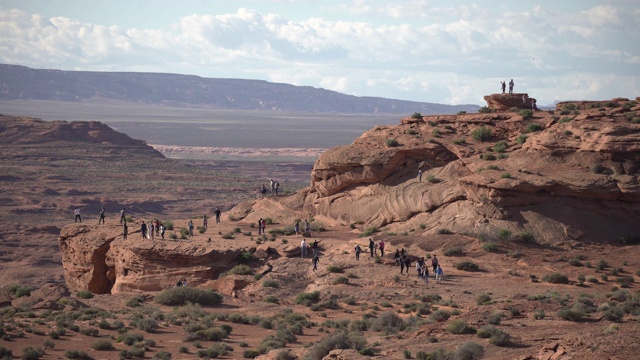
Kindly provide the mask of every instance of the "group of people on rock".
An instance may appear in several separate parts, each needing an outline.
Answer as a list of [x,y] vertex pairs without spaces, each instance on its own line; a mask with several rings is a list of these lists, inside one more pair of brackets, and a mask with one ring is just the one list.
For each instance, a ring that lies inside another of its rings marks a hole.
[[[513,94],[514,82],[512,78],[508,84],[509,86],[509,94],[511,95]],[[505,81],[501,81],[502,94],[505,94],[506,89],[506,85],[507,85]]]
[[279,194],[279,183],[277,180],[271,179],[270,182],[269,189],[263,184],[259,192],[261,194],[261,198],[266,198],[269,192],[273,196],[278,196]]
[[[310,223],[308,219],[305,219],[304,224],[304,229],[303,233],[306,234],[310,233],[311,229],[311,227]],[[294,232],[297,237],[300,233],[300,220],[296,220],[294,224]]]
[[[164,241],[165,230],[166,232],[166,226],[157,219],[149,221],[147,225],[143,220],[141,226],[141,231],[142,239],[149,239],[153,240],[156,236],[160,236]],[[191,221],[189,221],[190,225],[190,232],[192,235],[192,225],[193,225]],[[123,226],[126,228],[126,221]]]

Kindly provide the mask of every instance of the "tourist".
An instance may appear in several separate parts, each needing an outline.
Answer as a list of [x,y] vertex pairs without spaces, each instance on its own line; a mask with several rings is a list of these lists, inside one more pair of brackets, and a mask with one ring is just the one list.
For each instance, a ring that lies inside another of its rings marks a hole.
[[514,82],[512,78],[509,83],[509,94],[512,95],[513,95]]
[[374,241],[370,238],[369,240],[370,256],[370,257],[374,257],[374,253],[375,245]]
[[103,225],[105,221],[105,210],[103,206],[99,214],[99,220],[98,224],[100,224],[102,222]]
[[395,264],[396,266],[400,265],[400,261],[401,257],[399,249],[396,249],[396,252],[394,254],[394,258]]
[[436,271],[435,270],[436,278],[436,282],[440,284],[443,276],[443,271],[440,265],[438,265]]
[[216,224],[220,224],[221,212],[219,208],[217,207],[215,211],[216,223]]
[[142,239],[145,239],[146,235],[147,227],[146,223],[143,220],[141,226],[141,231]]
[[299,222],[300,221],[296,220],[294,226],[294,231],[296,236],[298,236],[300,231],[300,227]]
[[303,230],[307,233],[310,233],[310,224],[308,220],[309,219],[305,219],[305,230]]
[[204,215],[203,216],[203,226],[204,230],[207,230],[208,226],[208,218],[206,214]]
[[405,270],[406,268],[406,274],[408,275],[409,270],[411,265],[411,261],[409,257],[407,255],[404,260]]
[[404,270],[405,262],[405,257],[401,257],[400,260],[400,265],[401,269],[400,274],[403,274]]
[[160,235],[162,240],[164,240],[165,228],[166,227],[162,224],[160,224],[159,229]]
[[431,261],[432,267],[434,273],[434,275],[439,264],[439,262],[436,256],[437,255],[433,255],[433,257]]
[[192,221],[190,220],[189,219],[188,225],[189,237],[193,237],[193,233],[194,225]]
[[148,238],[153,240],[154,238],[154,232],[155,228],[154,227],[154,223],[151,221],[149,221],[149,225]]
[[384,253],[385,245],[384,241],[381,239],[379,243],[379,248],[381,253],[381,257],[384,257]]
[[301,257],[304,258],[306,256],[307,252],[307,246],[306,239],[303,238],[302,242],[301,243]]
[[264,219],[260,218],[258,221],[258,235],[262,234],[262,220]]
[[317,239],[315,239],[311,247],[312,247],[312,250],[314,254],[317,254],[319,250],[319,243]]
[[424,281],[426,285],[428,285],[429,277],[428,267],[425,263],[422,268],[422,278]]
[[275,188],[275,195],[278,196],[279,187],[279,183],[280,182],[276,181],[274,186]]
[[313,271],[316,271],[317,269],[317,264],[319,261],[319,255],[316,253],[313,258],[312,260],[313,266]]
[[506,87],[506,83],[505,81],[501,81],[502,94],[505,94]]
[[418,181],[421,182],[422,174],[423,173],[421,168],[420,170],[419,168],[418,173]]
[[362,250],[360,246],[359,245],[358,243],[355,247],[355,255],[356,253],[355,258],[357,260],[359,260],[360,254]]
[[126,208],[125,210],[124,206],[120,212],[120,223],[126,222],[125,212]]
[[74,223],[78,221],[81,223],[82,222],[80,212],[80,208],[76,207],[74,211]]
[[128,228],[126,222],[125,222],[123,226],[123,239],[127,239],[128,232]]

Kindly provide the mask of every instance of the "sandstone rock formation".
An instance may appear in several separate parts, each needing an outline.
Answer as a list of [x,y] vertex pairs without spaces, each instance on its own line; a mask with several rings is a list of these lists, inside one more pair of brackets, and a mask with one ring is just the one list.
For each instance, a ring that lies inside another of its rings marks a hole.
[[530,98],[527,93],[515,93],[513,94],[493,94],[484,96],[484,100],[487,102],[487,106],[491,109],[502,111],[506,111],[512,108],[531,109],[539,110],[535,104],[536,100],[535,98]]
[[[275,218],[316,217],[335,224],[358,224],[357,229],[386,227],[390,231],[420,230],[423,234],[435,234],[440,228],[459,233],[496,235],[499,229],[506,229],[513,234],[530,233],[539,241],[555,242],[570,238],[592,241],[616,241],[621,235],[638,233],[640,220],[640,185],[637,180],[640,167],[640,116],[633,109],[637,104],[624,99],[613,99],[613,106],[604,111],[597,108],[583,110],[560,122],[555,114],[537,111],[532,119],[525,120],[513,113],[469,114],[425,117],[421,119],[403,119],[399,126],[378,126],[359,137],[350,145],[334,148],[324,153],[313,167],[311,184],[307,189],[287,198],[267,199],[240,205],[233,210],[235,215],[254,222],[258,216]],[[492,132],[487,142],[473,139],[481,125]],[[424,172],[421,183],[417,178],[419,168]],[[389,139],[397,141],[398,146],[387,146]]]

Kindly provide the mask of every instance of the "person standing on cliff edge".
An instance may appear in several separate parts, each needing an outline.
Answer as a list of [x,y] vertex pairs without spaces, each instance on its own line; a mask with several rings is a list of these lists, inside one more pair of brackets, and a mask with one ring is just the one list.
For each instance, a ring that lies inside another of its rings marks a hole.
[[502,94],[505,94],[506,87],[506,83],[505,81],[501,81]]
[[514,82],[512,78],[509,83],[509,94],[512,95],[513,95]]

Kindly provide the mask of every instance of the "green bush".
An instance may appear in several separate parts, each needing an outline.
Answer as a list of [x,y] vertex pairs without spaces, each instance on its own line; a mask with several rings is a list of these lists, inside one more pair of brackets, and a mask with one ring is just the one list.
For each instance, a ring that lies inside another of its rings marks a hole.
[[473,130],[471,133],[472,138],[478,141],[485,142],[490,140],[492,135],[491,129],[483,125]]
[[511,238],[511,231],[510,231],[506,229],[499,229],[498,233],[497,235],[500,240],[507,240]]
[[377,227],[368,227],[361,235],[360,233],[360,237],[367,237],[372,235],[373,234],[378,232],[379,231]]
[[172,354],[169,352],[165,351],[161,351],[155,354],[154,353],[153,359],[158,360],[171,360],[172,358]]
[[555,284],[568,284],[569,280],[567,276],[563,274],[559,273],[554,273],[546,275],[543,277],[543,281]]
[[37,360],[41,358],[41,357],[45,355],[45,351],[43,349],[39,348],[28,347],[23,350],[23,353],[21,359],[26,360]]
[[90,299],[94,297],[93,293],[89,291],[83,290],[77,292],[77,296],[84,299]]
[[492,252],[496,251],[498,250],[498,246],[497,243],[490,241],[492,242],[487,242],[482,244],[482,248],[487,251]]
[[399,142],[395,139],[387,139],[385,143],[387,147],[396,147],[400,145]]
[[180,286],[167,289],[162,291],[156,295],[154,300],[159,304],[171,306],[177,306],[184,305],[189,302],[189,303],[198,304],[206,306],[216,305],[221,303],[223,299],[223,296],[214,291],[209,291],[187,286]]
[[[461,345],[453,352],[452,357],[455,360],[478,360],[483,358],[484,354],[484,350],[483,346],[472,341],[468,341]],[[437,355],[427,358],[429,359],[438,360],[448,358],[435,354]]]
[[504,151],[508,148],[508,144],[506,141],[502,140],[494,144],[493,149],[494,152],[501,153],[506,152]]
[[523,231],[518,234],[518,238],[523,241],[526,242],[531,242],[535,241],[535,236],[529,231]]
[[410,118],[415,119],[422,119],[423,117],[421,113],[420,112],[416,112],[410,116],[412,117]]
[[278,288],[280,287],[278,282],[274,280],[265,280],[262,285],[264,287]]
[[511,174],[507,173],[503,173],[505,174],[501,174],[501,178],[505,179],[509,179],[512,178]]
[[430,319],[435,322],[441,322],[445,321],[449,319],[451,315],[448,311],[444,310],[436,310],[430,315]]
[[475,329],[469,327],[465,321],[461,319],[457,319],[450,321],[446,326],[446,331],[452,334],[462,334],[475,333]]
[[343,273],[344,271],[340,266],[332,265],[331,265],[327,267],[327,270],[332,273]]
[[1,345],[0,346],[0,358],[5,359],[12,359],[13,357],[12,351],[9,349]]
[[99,351],[110,351],[115,349],[110,339],[98,339],[91,345],[92,349]]
[[476,264],[470,261],[464,261],[462,262],[458,262],[454,264],[454,266],[457,270],[470,271],[478,271],[480,267]]
[[240,264],[242,265],[237,265],[232,268],[223,274],[224,275],[250,275],[254,272],[253,271],[249,266]]
[[93,358],[83,351],[73,350],[69,350],[65,352],[65,357],[69,359],[77,359],[86,360],[93,359]]
[[347,277],[341,276],[340,276],[333,281],[333,285],[344,284],[349,284],[349,279]]
[[13,293],[16,298],[22,297],[25,296],[30,296],[31,294],[32,288],[25,286],[15,285],[13,285],[9,287],[9,292]]
[[544,127],[540,124],[536,123],[531,123],[526,126],[526,132],[529,133],[541,131],[543,128]]
[[520,134],[516,139],[516,143],[521,144],[525,143],[528,137],[528,136],[524,134]]
[[484,305],[490,302],[491,300],[491,296],[488,294],[484,293],[476,296],[476,301],[477,305]]
[[458,256],[463,254],[463,252],[462,248],[458,246],[453,246],[455,247],[448,248],[443,251],[443,254],[446,256]]
[[533,117],[533,111],[529,109],[522,109],[524,110],[520,110],[518,114],[523,117],[523,120],[525,120],[529,119]]
[[427,174],[426,180],[430,183],[437,183],[441,182],[441,180],[433,175],[434,174],[429,174],[428,176]]
[[451,230],[444,228],[437,230],[437,234],[443,234],[448,235],[454,233]]
[[298,294],[295,300],[296,305],[297,304],[301,304],[307,306],[308,306],[319,301],[320,299],[320,292],[318,291],[313,291],[315,292],[306,293],[302,293]]
[[493,111],[493,110],[486,106],[481,107],[478,111],[480,113],[492,113]]
[[565,308],[559,311],[558,314],[559,317],[565,320],[572,321],[576,322],[581,320],[584,316],[584,311],[576,307],[572,307],[574,308]]

